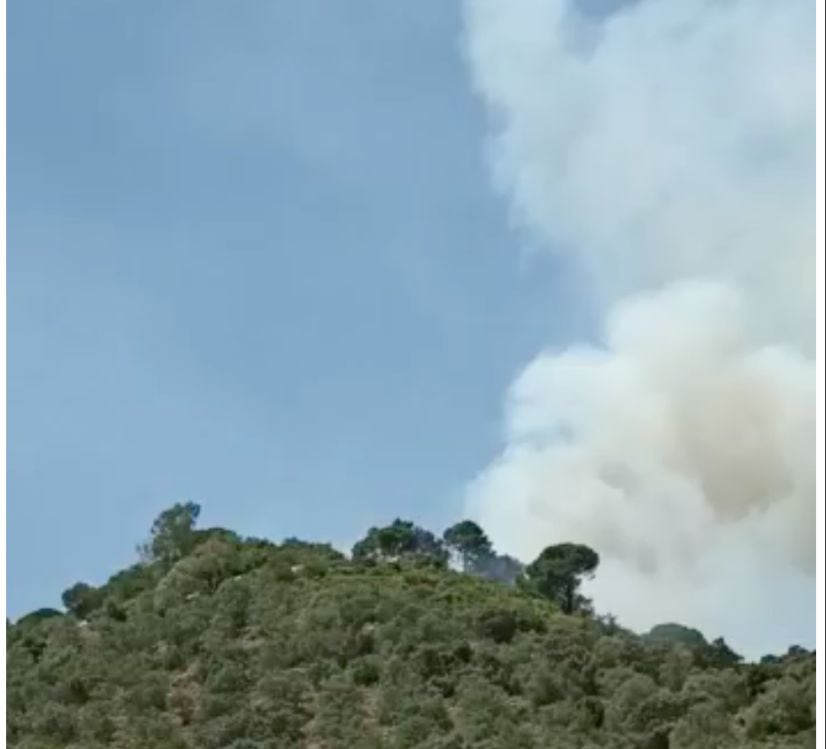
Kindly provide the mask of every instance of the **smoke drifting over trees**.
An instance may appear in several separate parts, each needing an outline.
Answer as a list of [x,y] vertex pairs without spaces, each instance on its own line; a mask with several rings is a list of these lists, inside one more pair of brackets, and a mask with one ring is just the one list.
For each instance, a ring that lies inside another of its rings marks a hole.
[[[596,305],[605,312],[602,337],[540,352],[514,382],[507,397],[503,453],[470,484],[466,512],[488,528],[501,549],[538,551],[549,540],[577,539],[601,549],[604,569],[592,592],[635,627],[672,617],[752,638],[751,649],[793,637],[811,637],[814,587],[814,231],[814,6],[807,2],[636,2],[599,16],[565,0],[506,3],[472,0],[465,4],[465,48],[474,84],[491,113],[490,164],[495,186],[510,200],[514,220],[553,251],[574,252],[594,282]],[[757,616],[767,621],[761,634],[749,624]]]

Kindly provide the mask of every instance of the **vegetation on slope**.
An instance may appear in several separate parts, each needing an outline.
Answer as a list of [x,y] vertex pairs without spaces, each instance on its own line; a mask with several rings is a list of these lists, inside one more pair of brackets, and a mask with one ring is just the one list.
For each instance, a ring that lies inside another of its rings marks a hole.
[[[439,538],[404,521],[370,531],[349,560],[329,546],[290,540],[278,545],[218,529],[195,531],[198,507],[173,507],[157,519],[139,564],[115,575],[100,589],[78,583],[63,594],[67,613],[45,608],[7,626],[7,731],[9,746],[23,748],[216,749],[399,749],[418,746],[433,749],[599,749],[723,749],[729,747],[814,747],[814,656],[798,648],[758,664],[745,664],[720,640],[708,644],[700,632],[665,624],[641,638],[594,614],[578,590],[578,581],[594,569],[599,558],[586,547],[552,547],[525,569],[514,559],[497,555],[478,525],[459,523]],[[448,553],[458,559],[461,572],[447,568]]]

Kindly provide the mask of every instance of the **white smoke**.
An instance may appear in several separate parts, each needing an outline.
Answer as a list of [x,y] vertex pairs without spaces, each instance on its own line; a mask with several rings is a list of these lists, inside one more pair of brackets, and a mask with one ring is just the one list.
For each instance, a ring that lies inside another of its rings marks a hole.
[[642,0],[597,19],[564,0],[470,0],[465,4],[466,48],[476,88],[490,109],[494,129],[488,152],[496,184],[511,200],[514,218],[556,251],[577,252],[594,279],[606,314],[603,341],[540,354],[513,384],[506,407],[506,448],[469,488],[468,508],[506,552],[530,557],[549,543],[571,539],[593,544],[604,560],[591,592],[602,610],[610,609],[633,627],[675,618],[730,637],[745,648],[780,647],[779,637],[809,637],[814,628],[815,479],[814,278],[815,7],[807,0]]

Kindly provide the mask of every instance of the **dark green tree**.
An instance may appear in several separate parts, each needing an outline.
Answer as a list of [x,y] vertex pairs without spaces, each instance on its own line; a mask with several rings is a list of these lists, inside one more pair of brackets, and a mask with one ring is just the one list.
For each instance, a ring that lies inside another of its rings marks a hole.
[[79,618],[84,619],[93,611],[101,606],[103,599],[103,592],[83,582],[79,582],[63,592],[62,597],[63,604],[67,610]]
[[60,617],[65,614],[55,609],[46,607],[38,609],[23,616],[16,621],[15,626],[19,628],[40,623],[47,620]]
[[444,530],[443,539],[445,546],[459,557],[464,572],[479,572],[493,555],[493,545],[481,527],[471,520],[463,520]]
[[709,665],[720,667],[725,667],[735,665],[743,660],[742,656],[731,649],[721,636],[712,641],[704,655]]
[[430,559],[442,565],[446,564],[449,557],[449,553],[445,548],[443,542],[432,533],[415,525],[414,530],[414,556]]
[[138,563],[113,575],[101,589],[105,596],[122,601],[129,600],[144,591],[154,586],[157,581],[157,571],[147,565]]
[[396,519],[390,526],[370,528],[366,537],[354,545],[352,555],[354,560],[394,560],[418,558],[428,558],[444,564],[447,560],[448,553],[441,541],[430,532],[417,526],[410,521]]
[[145,561],[154,562],[160,562],[166,565],[170,565],[190,552],[196,543],[195,525],[201,509],[199,505],[190,501],[184,504],[178,503],[161,513],[155,520],[152,527],[150,540],[139,549],[141,555]]
[[579,588],[583,579],[591,577],[599,563],[599,556],[592,548],[580,544],[564,543],[546,547],[535,561],[526,568],[526,586],[542,595],[557,602],[563,611],[569,614],[588,603],[579,593]]

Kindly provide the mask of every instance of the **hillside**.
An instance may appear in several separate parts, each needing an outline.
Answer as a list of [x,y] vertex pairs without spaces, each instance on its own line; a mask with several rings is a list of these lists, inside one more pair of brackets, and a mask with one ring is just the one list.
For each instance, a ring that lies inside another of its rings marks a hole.
[[570,614],[526,584],[512,585],[449,569],[435,539],[435,553],[401,553],[390,559],[364,552],[364,543],[351,560],[326,545],[242,539],[224,530],[194,531],[191,523],[166,525],[158,519],[141,563],[115,575],[101,588],[78,585],[63,594],[69,613],[44,608],[7,627],[7,731],[9,746],[32,749],[56,747],[142,749],[266,749],[291,746],[312,749],[400,749],[404,747],[504,749],[555,748],[721,749],[729,747],[814,747],[815,654],[798,649],[758,664],[744,664],[720,641],[708,645],[701,633],[674,624],[640,637],[592,614],[586,604]]

